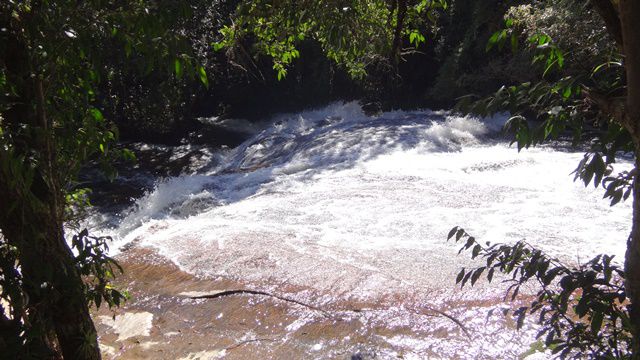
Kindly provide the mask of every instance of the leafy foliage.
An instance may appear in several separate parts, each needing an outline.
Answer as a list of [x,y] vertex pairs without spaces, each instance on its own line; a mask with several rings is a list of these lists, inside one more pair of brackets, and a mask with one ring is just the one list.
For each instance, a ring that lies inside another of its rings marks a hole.
[[[596,99],[601,95],[614,96],[622,91],[624,82],[623,68],[620,55],[610,41],[605,42],[607,35],[600,20],[588,6],[569,0],[555,1],[535,1],[531,4],[512,8],[508,13],[504,28],[495,33],[488,41],[487,50],[495,48],[502,49],[508,41],[515,52],[523,39],[527,47],[521,50],[531,55],[531,67],[539,72],[539,81],[502,86],[491,96],[478,99],[476,95],[469,95],[461,98],[456,106],[458,110],[485,116],[499,112],[507,111],[512,115],[505,126],[505,131],[511,133],[518,150],[559,138],[571,139],[574,146],[589,139],[590,145],[589,152],[574,171],[576,179],[582,179],[585,185],[603,186],[607,189],[603,197],[610,198],[612,205],[629,197],[632,173],[611,174],[617,157],[634,152],[632,140],[627,131],[614,119],[613,114],[602,110]],[[558,27],[558,23],[563,24],[582,23],[575,31]]]
[[[27,345],[45,329],[29,327],[32,320],[30,314],[32,305],[28,296],[24,289],[25,279],[20,270],[19,263],[19,249],[11,245],[0,234],[0,296],[5,302],[0,305],[0,320],[2,324],[3,342],[0,346],[7,354],[19,354],[23,346]],[[77,254],[74,259],[77,270],[83,277],[83,286],[89,303],[98,307],[105,303],[110,308],[119,306],[130,297],[127,292],[118,290],[111,283],[117,273],[122,273],[122,268],[111,258],[107,255],[108,247],[107,243],[112,239],[105,237],[91,237],[86,229],[72,237],[71,243]],[[52,294],[49,299],[52,303],[57,295]],[[43,283],[42,287],[51,287]],[[45,304],[36,304],[41,307]]]
[[127,292],[121,292],[112,286],[111,280],[115,279],[117,272],[122,273],[123,269],[115,260],[107,255],[108,251],[108,244],[112,239],[109,237],[98,237],[90,236],[87,230],[85,229],[72,237],[72,246],[77,252],[75,259],[78,270],[84,277],[84,283],[86,290],[88,300],[99,308],[104,301],[110,308],[120,306],[129,296]]
[[[622,40],[614,27],[626,24],[617,10],[632,12],[616,2],[581,2],[569,0],[534,0],[525,5],[512,7],[507,16],[504,27],[491,37],[487,50],[494,48],[503,49],[509,40],[514,52],[522,41],[528,46],[523,51],[531,56],[531,67],[538,75],[536,80],[503,86],[491,96],[479,99],[475,95],[462,98],[458,106],[461,110],[485,115],[508,110],[512,116],[504,128],[513,134],[518,150],[554,139],[571,139],[575,145],[589,141],[587,152],[574,171],[576,181],[580,179],[585,185],[604,186],[604,195],[613,205],[630,197],[637,169],[614,174],[613,165],[618,157],[633,155],[637,146],[629,133],[637,124],[630,125],[624,116],[626,91],[625,67],[619,50],[627,45],[627,40]],[[634,248],[637,240],[637,220],[634,215],[634,228],[628,242],[626,273],[612,262],[612,257],[601,255],[578,267],[568,267],[522,241],[514,245],[479,243],[462,229],[454,227],[448,237],[466,242],[461,251],[471,250],[473,258],[480,257],[486,259],[486,266],[469,270],[463,269],[456,280],[464,286],[470,280],[472,285],[486,272],[490,282],[495,271],[511,275],[509,291],[513,300],[522,285],[529,281],[536,282],[540,290],[532,303],[515,311],[519,328],[527,315],[538,314],[538,323],[542,325],[538,338],[545,336],[545,345],[562,358],[637,358],[640,345],[637,335],[638,330],[634,286],[637,258]]]
[[606,255],[599,255],[576,268],[567,266],[523,241],[511,245],[486,243],[482,244],[460,227],[454,227],[447,237],[463,244],[459,252],[470,251],[473,259],[483,259],[486,265],[470,269],[463,268],[457,276],[456,281],[462,287],[468,284],[472,286],[484,275],[489,282],[493,281],[496,272],[507,275],[502,281],[509,284],[505,298],[516,299],[522,286],[528,283],[534,283],[539,290],[530,305],[518,308],[512,314],[516,321],[518,329],[522,327],[527,317],[535,316],[535,321],[541,326],[536,338],[544,340],[544,344],[562,359],[568,358],[581,359],[587,356],[600,359],[630,359],[633,340],[626,295],[623,284],[624,271],[613,262],[613,257]]
[[[394,14],[395,9],[388,1],[380,0],[354,1],[336,0],[326,1],[307,0],[303,1],[263,1],[241,2],[232,23],[220,30],[221,40],[212,44],[214,50],[242,48],[244,39],[251,39],[257,52],[268,56],[273,59],[273,67],[279,80],[287,75],[287,68],[294,60],[301,57],[296,45],[302,40],[311,38],[319,42],[327,56],[332,60],[345,67],[351,76],[358,78],[365,76],[367,66],[376,61],[385,60],[384,54],[390,54],[398,19]],[[445,0],[420,0],[408,2],[406,10],[406,21],[400,30],[413,46],[417,47],[426,42],[426,38],[418,29],[422,28],[424,22],[436,22],[435,9],[447,9]]]
[[[154,0],[144,4],[150,14],[141,13],[135,21],[132,36],[128,37],[126,33],[106,34],[96,36],[96,46],[112,56],[102,59],[98,74],[100,78],[98,102],[106,117],[116,122],[122,134],[147,140],[158,138],[171,131],[175,131],[188,124],[195,93],[210,85],[210,67],[205,69],[206,57],[197,53],[194,37],[196,29],[202,31],[198,26],[202,14],[207,12],[209,2],[201,0],[193,1],[170,1]],[[134,39],[129,47],[127,40],[129,37]]]

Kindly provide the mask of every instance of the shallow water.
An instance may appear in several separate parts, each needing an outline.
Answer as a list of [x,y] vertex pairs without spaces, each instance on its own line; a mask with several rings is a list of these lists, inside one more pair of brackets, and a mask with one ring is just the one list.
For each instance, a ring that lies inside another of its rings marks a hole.
[[[571,173],[584,154],[549,145],[519,152],[497,134],[506,118],[479,119],[429,111],[392,112],[373,117],[365,116],[356,103],[336,104],[318,110],[278,116],[236,149],[215,153],[209,166],[201,156],[197,167],[184,175],[157,180],[155,187],[118,218],[116,227],[106,228],[103,216],[92,219],[98,231],[115,235],[114,254],[124,247],[151,248],[189,274],[211,279],[228,278],[273,291],[289,287],[304,289],[291,295],[315,305],[328,305],[343,301],[362,301],[401,306],[429,303],[434,306],[444,306],[455,299],[475,300],[494,299],[500,286],[483,284],[475,291],[462,295],[454,289],[454,277],[461,267],[473,264],[463,255],[457,256],[458,245],[446,241],[446,233],[458,224],[483,241],[512,242],[523,239],[568,262],[582,262],[602,251],[622,257],[632,214],[628,203],[610,207],[600,190],[572,182]],[[410,336],[388,334],[387,338],[407,348],[426,346]],[[615,170],[630,169],[629,162],[620,162]]]

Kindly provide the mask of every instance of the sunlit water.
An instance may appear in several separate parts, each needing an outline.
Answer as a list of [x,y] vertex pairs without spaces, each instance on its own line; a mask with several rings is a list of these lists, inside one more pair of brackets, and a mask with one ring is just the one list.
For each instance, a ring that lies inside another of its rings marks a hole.
[[[112,247],[116,253],[126,244],[153,248],[186,271],[201,276],[221,276],[248,281],[289,284],[312,289],[314,294],[325,294],[327,298],[373,299],[396,295],[429,296],[437,301],[439,295],[453,291],[455,274],[470,262],[465,255],[457,256],[458,245],[445,241],[448,231],[458,224],[483,241],[512,242],[523,239],[565,261],[578,263],[604,251],[622,258],[631,222],[630,205],[623,203],[611,208],[601,191],[574,181],[571,174],[584,154],[549,146],[518,151],[498,135],[506,118],[479,119],[429,111],[391,112],[372,117],[365,116],[356,103],[335,104],[319,110],[276,117],[238,148],[215,154],[215,165],[200,164],[193,173],[161,180],[124,215],[115,228],[104,228],[100,231],[116,236]],[[628,161],[617,164],[617,170],[630,169]]]

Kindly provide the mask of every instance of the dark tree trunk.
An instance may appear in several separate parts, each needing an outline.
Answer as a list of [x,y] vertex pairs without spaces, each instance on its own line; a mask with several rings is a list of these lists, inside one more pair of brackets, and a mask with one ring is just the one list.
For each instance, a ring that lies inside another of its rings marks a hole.
[[[625,288],[627,296],[631,303],[631,308],[630,315],[632,324],[634,328],[634,335],[636,340],[634,346],[634,359],[640,359],[640,290],[640,179],[637,172],[640,168],[640,158],[636,155],[636,160],[635,164],[636,170],[636,174],[634,179],[633,200],[633,221],[632,230],[627,243],[627,247],[625,257]],[[636,154],[640,153],[640,147],[636,147]]]
[[[636,146],[636,171],[640,171],[640,113],[640,0],[620,0],[618,4],[618,11],[622,33],[623,49],[625,60],[625,67],[627,78],[627,97],[625,107],[625,117],[624,122],[627,128],[631,133]],[[628,241],[625,259],[626,291],[631,304],[631,321],[634,328],[634,335],[636,342],[633,349],[634,359],[640,358],[640,222],[640,180],[637,172],[634,182],[633,211],[633,220],[632,231]]]
[[[96,331],[89,313],[81,278],[75,266],[72,254],[65,241],[60,221],[48,211],[50,207],[25,204],[14,208],[11,214],[21,214],[23,221],[13,217],[0,223],[5,239],[20,250],[19,261],[22,268],[23,290],[29,300],[27,307],[30,324],[44,333],[43,339],[34,339],[33,348],[26,349],[29,353],[42,355],[46,351],[50,357],[59,358],[58,349],[65,359],[99,359],[100,355],[97,340]],[[0,186],[4,188],[0,194],[5,195],[5,179],[0,179]],[[0,206],[0,211],[7,210],[5,206]],[[36,183],[44,184],[43,180]]]
[[[0,229],[5,241],[18,249],[18,257],[23,281],[22,290],[28,300],[25,308],[28,324],[38,335],[33,337],[19,357],[28,358],[58,358],[62,355],[66,359],[101,359],[95,327],[90,316],[81,275],[75,265],[74,257],[64,238],[63,221],[64,202],[59,182],[61,172],[56,167],[56,156],[52,130],[46,112],[47,107],[42,81],[31,67],[29,52],[23,40],[16,35],[6,41],[7,51],[0,56],[10,81],[15,87],[14,107],[3,113],[3,125],[10,129],[25,129],[12,137],[13,153],[6,152],[0,153],[0,162],[17,161],[19,156],[24,156],[24,163],[15,170],[0,171]],[[29,167],[36,163],[32,183],[28,184],[23,176]]]
[[396,75],[398,72],[398,67],[401,55],[402,45],[402,31],[404,27],[404,24],[407,11],[407,0],[397,0],[393,2],[397,5],[396,18],[396,25],[394,31],[394,35],[391,52],[391,59]]

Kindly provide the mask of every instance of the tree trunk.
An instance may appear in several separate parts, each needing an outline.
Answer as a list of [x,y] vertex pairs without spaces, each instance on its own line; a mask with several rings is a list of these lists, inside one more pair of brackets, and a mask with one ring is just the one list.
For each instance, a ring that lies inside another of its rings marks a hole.
[[[618,4],[618,10],[622,32],[623,49],[625,58],[625,67],[627,78],[627,97],[625,107],[625,122],[634,139],[636,148],[636,171],[640,171],[640,144],[638,140],[640,136],[640,0],[620,0]],[[634,328],[634,334],[635,342],[633,351],[635,360],[640,358],[640,222],[640,180],[637,173],[634,180],[633,215],[632,231],[628,240],[625,258],[625,285],[627,296],[631,303],[631,321]]]
[[396,25],[394,31],[394,36],[392,44],[391,55],[391,59],[394,69],[395,74],[399,73],[398,72],[398,67],[401,55],[402,45],[402,31],[404,27],[404,24],[407,11],[407,0],[396,0],[395,5],[396,3],[397,8],[396,17]]
[[[3,235],[8,242],[19,249],[19,262],[21,266],[23,279],[23,290],[29,300],[27,307],[28,319],[32,328],[43,332],[44,338],[36,339],[26,351],[32,355],[59,358],[58,350],[65,359],[99,359],[100,355],[95,328],[90,316],[81,277],[75,266],[72,254],[65,241],[62,230],[62,224],[48,211],[49,207],[27,204],[18,207],[11,213],[25,215],[20,217],[14,217],[1,223]],[[5,179],[0,179],[4,194]],[[6,210],[6,206],[0,206],[0,210]]]
[[[10,36],[6,42],[8,51],[0,55],[0,62],[4,63],[8,78],[15,87],[14,106],[3,113],[2,124],[9,129],[22,129],[11,138],[12,151],[0,150],[0,162],[23,162],[14,167],[9,166],[0,172],[0,230],[5,241],[18,249],[18,257],[22,278],[22,290],[28,301],[24,308],[26,335],[31,336],[19,358],[58,358],[62,356],[66,359],[101,359],[95,327],[90,316],[82,278],[75,264],[75,259],[64,238],[62,214],[64,210],[63,194],[58,184],[61,172],[56,167],[56,156],[52,130],[46,112],[47,107],[42,80],[31,67],[29,50],[23,39],[18,36]],[[35,165],[32,183],[28,183],[25,176],[31,165]]]
[[[625,288],[627,296],[631,303],[630,314],[631,320],[636,341],[634,345],[634,359],[640,358],[640,350],[638,340],[640,333],[640,242],[640,180],[637,172],[634,179],[633,200],[633,219],[632,230],[627,243],[627,247],[625,257]],[[640,169],[640,159],[636,154],[636,159],[635,166],[637,171]],[[635,152],[640,155],[640,147],[637,147]]]

